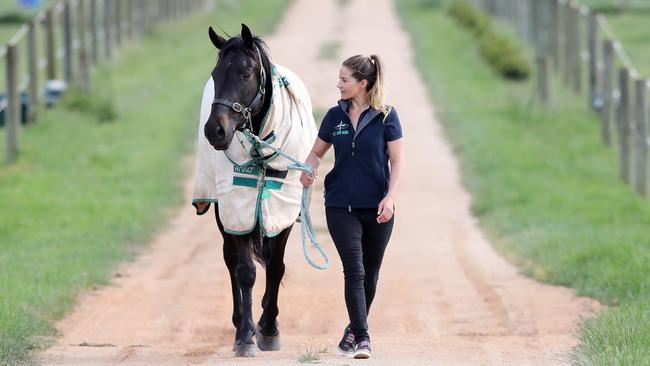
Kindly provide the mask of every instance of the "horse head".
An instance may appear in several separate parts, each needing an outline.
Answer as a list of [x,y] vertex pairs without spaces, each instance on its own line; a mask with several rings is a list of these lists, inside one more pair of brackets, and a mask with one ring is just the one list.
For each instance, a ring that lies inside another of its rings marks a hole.
[[265,45],[261,39],[253,36],[250,30],[246,25],[242,24],[241,35],[226,40],[219,35],[209,26],[209,37],[214,46],[219,50],[218,59],[211,73],[214,84],[214,98],[209,117],[204,128],[204,135],[212,146],[217,150],[224,150],[228,148],[236,131],[247,128],[257,134],[263,114],[262,110],[267,110],[270,104],[271,81],[270,74],[270,63]]

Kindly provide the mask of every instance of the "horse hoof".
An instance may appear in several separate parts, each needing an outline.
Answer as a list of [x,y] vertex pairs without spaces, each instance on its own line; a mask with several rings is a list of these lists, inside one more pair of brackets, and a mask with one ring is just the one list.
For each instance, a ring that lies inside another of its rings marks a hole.
[[233,347],[233,349],[235,357],[255,357],[256,355],[256,347],[254,343],[248,344],[238,344],[236,343]]
[[262,351],[276,351],[280,350],[282,345],[279,334],[275,336],[265,336],[258,332],[256,334],[257,347]]

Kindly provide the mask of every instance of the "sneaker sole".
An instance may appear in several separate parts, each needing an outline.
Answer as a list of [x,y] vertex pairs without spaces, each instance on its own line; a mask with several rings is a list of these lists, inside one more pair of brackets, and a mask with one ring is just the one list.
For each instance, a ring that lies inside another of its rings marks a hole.
[[343,357],[350,358],[354,357],[354,352],[347,352],[338,347],[337,346],[337,351],[338,355],[339,355]]
[[356,351],[354,354],[354,358],[357,359],[367,359],[371,357],[371,355],[369,352],[363,351]]

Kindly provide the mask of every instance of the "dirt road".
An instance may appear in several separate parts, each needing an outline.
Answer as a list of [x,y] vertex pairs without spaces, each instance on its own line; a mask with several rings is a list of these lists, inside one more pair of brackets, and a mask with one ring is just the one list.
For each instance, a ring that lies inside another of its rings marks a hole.
[[[197,364],[276,365],[295,364],[309,349],[317,353],[322,364],[409,365],[548,365],[565,363],[567,353],[576,342],[574,336],[579,319],[599,307],[594,301],[575,297],[569,289],[540,284],[519,275],[514,267],[495,254],[470,214],[470,197],[460,184],[458,165],[440,127],[412,61],[413,53],[390,0],[353,0],[346,4],[333,0],[295,0],[274,36],[267,38],[274,60],[294,70],[305,80],[316,108],[327,109],[339,98],[335,87],[340,61],[349,55],[377,53],[383,57],[388,72],[389,102],[398,107],[406,136],[406,161],[393,238],[387,252],[377,296],[369,321],[373,345],[373,359],[366,361],[345,360],[335,355],[335,345],[347,321],[343,299],[343,279],[341,266],[324,226],[321,186],[315,194],[311,212],[321,239],[332,258],[332,268],[324,272],[310,268],[303,258],[297,225],[293,233],[286,254],[287,275],[280,293],[280,325],[285,346],[280,352],[259,353],[256,359],[234,359],[231,350],[235,332],[231,322],[231,298],[227,272],[221,253],[221,241],[212,216],[196,217],[188,203],[166,229],[160,233],[143,256],[121,269],[111,285],[83,296],[72,313],[57,325],[62,335],[57,344],[41,355],[43,365],[94,365],[105,364],[146,365]],[[264,277],[259,269],[254,304],[260,304]],[[253,309],[256,319],[262,311],[258,305]]]

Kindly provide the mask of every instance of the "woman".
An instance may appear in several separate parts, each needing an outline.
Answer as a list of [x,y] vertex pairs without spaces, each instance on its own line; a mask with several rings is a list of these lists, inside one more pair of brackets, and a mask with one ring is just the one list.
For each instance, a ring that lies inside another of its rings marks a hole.
[[337,86],[341,95],[338,105],[330,109],[323,119],[316,142],[306,161],[314,169],[314,178],[303,173],[300,180],[305,187],[312,185],[322,158],[333,144],[335,155],[335,165],[325,178],[325,203],[328,229],[342,261],[345,281],[345,298],[349,321],[337,349],[341,355],[357,358],[369,358],[371,354],[370,339],[368,332],[367,317],[375,294],[381,262],[392,231],[394,220],[394,202],[400,179],[402,156],[402,133],[399,119],[395,107],[389,107],[384,103],[385,89],[383,65],[377,55],[367,57],[358,55],[346,59],[340,68]]

